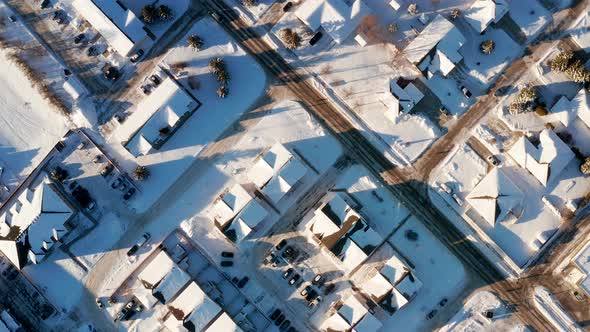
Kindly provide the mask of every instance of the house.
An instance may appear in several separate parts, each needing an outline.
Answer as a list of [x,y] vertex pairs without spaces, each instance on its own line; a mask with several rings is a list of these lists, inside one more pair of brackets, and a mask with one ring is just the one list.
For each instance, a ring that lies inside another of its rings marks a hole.
[[160,148],[182,125],[197,109],[201,104],[170,75],[166,74],[167,76],[155,89],[136,106],[135,110],[117,131],[117,136],[125,147],[132,155],[136,157],[152,153]]
[[371,9],[360,0],[353,0],[350,6],[342,0],[305,0],[295,12],[295,15],[311,29],[315,32],[322,28],[336,43],[340,44],[352,34],[365,17],[371,13]]
[[170,270],[155,286],[152,290],[153,296],[161,303],[166,304],[178,294],[191,279],[189,275],[185,271],[178,267],[179,266],[174,265]]
[[374,316],[369,311],[355,296],[349,296],[344,302],[337,312],[324,321],[320,329],[322,331],[350,331],[350,330],[358,332],[376,332],[382,327],[382,323]]
[[383,93],[382,101],[396,118],[398,116],[400,109],[405,113],[409,113],[413,108],[425,95],[409,80],[405,79],[402,77],[397,77],[399,78],[389,80],[388,92]]
[[156,256],[139,274],[137,278],[141,281],[145,288],[149,289],[153,289],[171,270],[175,265],[175,264],[165,251],[160,251]]
[[75,0],[72,4],[75,10],[95,29],[105,38],[111,47],[117,51],[121,56],[128,57],[140,49],[149,47],[151,42],[150,37],[154,35],[147,29],[139,18],[119,1],[113,0]]
[[292,157],[280,170],[267,184],[262,191],[272,202],[277,203],[296,186],[297,183],[303,178],[307,171],[307,167],[300,161]]
[[464,14],[465,21],[479,33],[483,33],[488,26],[492,23],[498,23],[503,16],[509,11],[509,4],[504,0],[476,0]]
[[222,314],[205,329],[205,332],[215,332],[219,331],[228,332],[242,332],[242,329],[238,327],[236,323],[231,319],[227,313],[223,312]]
[[590,11],[584,11],[579,20],[569,32],[571,36],[573,41],[577,43],[581,49],[585,51],[586,53],[590,52]]
[[578,118],[588,127],[590,128],[590,102],[589,93],[585,88],[581,88],[571,101],[566,96],[562,96],[552,107],[549,114],[544,117],[546,122],[559,121],[566,127],[568,127]]
[[576,256],[574,259],[574,263],[583,275],[577,282],[580,288],[582,288],[590,297],[590,243],[588,243]]
[[209,298],[207,296],[206,299],[200,303],[184,321],[183,326],[189,331],[203,331],[209,324],[211,322],[223,312],[220,306]]
[[259,188],[263,188],[270,180],[293,156],[282,144],[276,143],[267,151],[261,155],[254,165],[248,172],[248,178]]
[[526,169],[545,186],[553,180],[557,178],[560,173],[570,162],[575,156],[569,147],[551,130],[545,129],[540,134],[538,147],[534,146],[525,136],[521,137],[510,149],[508,153],[520,166]]
[[446,77],[454,68],[456,64],[462,60],[462,56],[458,51],[467,40],[455,25],[439,14],[433,20],[403,51],[409,61],[418,66],[421,71],[425,72],[430,76],[439,73]]
[[11,260],[14,265],[20,269],[28,263],[39,263],[52,249],[72,229],[68,222],[75,216],[76,211],[60,194],[49,179],[46,173],[42,173],[28,186],[23,189],[19,196],[5,205],[0,213],[0,251]]
[[251,200],[232,221],[229,227],[224,232],[234,243],[239,243],[252,232],[257,225],[269,215],[266,209],[255,200]]
[[494,168],[483,178],[469,194],[466,199],[473,208],[493,227],[498,222],[502,221],[515,211],[520,208],[524,198],[524,194],[501,169]]
[[212,218],[223,230],[233,219],[252,199],[251,195],[239,184],[236,184],[228,190],[224,191],[213,205],[211,214]]

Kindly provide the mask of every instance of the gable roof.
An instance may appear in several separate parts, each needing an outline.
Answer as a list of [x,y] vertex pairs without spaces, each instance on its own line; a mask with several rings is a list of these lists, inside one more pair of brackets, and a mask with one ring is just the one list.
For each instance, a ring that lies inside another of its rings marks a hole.
[[248,172],[248,178],[259,188],[263,188],[274,175],[292,158],[292,154],[280,143],[276,143],[266,152],[262,155]]
[[405,48],[403,52],[409,61],[415,64],[420,63],[431,50],[436,46],[440,44],[439,50],[446,55],[451,61],[458,62],[462,58],[458,51],[465,41],[464,37],[455,25],[441,15],[439,13],[427,27]]
[[178,267],[179,266],[174,265],[171,269],[152,291],[153,295],[162,303],[167,303],[174,298],[177,293],[190,281],[190,277],[185,271]]
[[349,296],[338,311],[339,314],[351,325],[356,324],[364,315],[368,313],[368,309],[354,296]]
[[175,264],[165,251],[160,251],[156,256],[139,274],[137,278],[142,281],[148,284],[153,286],[157,284],[161,280],[162,280]]
[[294,13],[302,21],[313,31],[317,31],[321,26],[336,43],[340,43],[346,39],[357,27],[364,17],[371,13],[371,9],[360,0],[354,0],[349,7],[343,0],[305,0]]
[[516,207],[520,205],[524,197],[522,192],[506,175],[500,168],[494,168],[483,178],[469,194],[466,199],[470,204],[490,225],[494,226],[496,222],[502,220]]
[[575,156],[569,147],[551,130],[545,129],[539,134],[539,147],[535,147],[526,137],[521,137],[511,148],[508,153],[520,166],[526,169],[545,186],[552,180],[556,178],[559,174]]
[[561,122],[564,126],[569,127],[572,122],[578,117],[586,126],[590,127],[590,94],[585,88],[581,88],[571,101],[566,96],[562,96],[551,109],[551,114],[545,116],[555,118]]
[[496,23],[509,11],[509,6],[505,0],[476,0],[466,12],[465,11],[464,17],[468,24],[470,25],[479,33],[483,32],[492,22]]

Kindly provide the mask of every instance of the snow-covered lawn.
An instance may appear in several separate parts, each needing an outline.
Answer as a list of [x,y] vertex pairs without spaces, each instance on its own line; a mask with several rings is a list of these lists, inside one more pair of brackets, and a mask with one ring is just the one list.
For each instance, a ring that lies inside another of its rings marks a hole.
[[[384,331],[420,331],[431,330],[434,324],[441,323],[437,320],[446,317],[441,313],[432,320],[426,320],[426,316],[431,310],[436,309],[442,311],[438,303],[445,297],[449,302],[453,302],[466,285],[468,277],[464,268],[460,261],[419,221],[414,217],[412,217],[387,241],[414,265],[416,274],[423,284],[416,296],[407,304],[398,311],[388,320],[384,322]],[[408,239],[405,234],[408,229],[418,233],[418,239],[414,241]]]
[[454,116],[458,116],[464,113],[471,105],[475,101],[475,96],[468,98],[463,95],[459,85],[455,79],[448,77],[444,77],[440,74],[436,74],[428,80],[424,79],[425,83],[440,100],[447,110]]
[[523,33],[527,37],[527,41],[530,41],[537,37],[539,33],[543,31],[548,24],[552,21],[552,15],[538,0],[532,0],[522,1],[514,0],[509,2],[510,8],[508,12],[510,16],[519,27]]
[[[183,62],[188,64],[177,80],[197,98],[202,105],[159,150],[136,158],[119,143],[116,131],[110,140],[124,167],[130,171],[138,164],[149,167],[151,175],[148,180],[140,184],[140,189],[143,193],[141,200],[136,200],[131,204],[139,211],[145,211],[171,186],[182,173],[190,167],[204,149],[218,139],[225,129],[240,117],[256,100],[263,93],[266,83],[264,73],[260,67],[244,50],[240,48],[220,26],[211,19],[207,18],[196,23],[186,36],[194,34],[200,35],[204,40],[203,50],[195,51],[186,44],[186,37],[182,38],[177,46],[172,49],[163,61],[167,65]],[[222,99],[217,96],[216,91],[219,84],[208,69],[208,62],[216,56],[224,59],[231,77],[228,96]],[[200,89],[190,89],[189,78],[200,81]]]
[[43,290],[45,294],[54,305],[60,308],[65,312],[72,310],[75,304],[79,301],[84,289],[83,284],[81,281],[87,273],[78,265],[65,253],[61,249],[56,249],[46,260],[39,264],[33,264],[25,266],[22,271],[36,286]]
[[[472,33],[467,39],[467,41],[459,51],[463,55],[468,75],[471,76],[481,84],[481,90],[485,90],[512,61],[520,54],[522,46],[516,43],[504,30],[488,27],[483,35]],[[493,40],[495,47],[491,54],[487,55],[482,53],[480,47],[481,43],[488,40]]]
[[[518,319],[511,315],[509,308],[493,293],[486,291],[479,291],[469,298],[462,308],[439,330],[442,332],[454,332],[485,331],[497,331],[501,330],[514,332],[529,331]],[[490,311],[494,313],[494,319],[488,319],[483,316],[484,311]]]
[[[7,59],[5,52],[0,52],[0,67],[4,69],[0,75],[0,165],[3,169],[0,179],[0,183],[12,189],[25,177],[31,172],[68,130],[65,119],[50,108],[46,101],[40,95],[36,89],[32,87],[29,81],[17,67]],[[4,192],[0,197],[6,197]]]

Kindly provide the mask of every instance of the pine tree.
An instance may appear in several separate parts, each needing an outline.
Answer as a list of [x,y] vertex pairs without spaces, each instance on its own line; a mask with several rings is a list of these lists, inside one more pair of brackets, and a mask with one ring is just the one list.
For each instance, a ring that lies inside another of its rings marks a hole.
[[145,5],[141,10],[141,16],[143,21],[147,23],[154,23],[158,15],[156,8],[152,5]]
[[301,40],[300,36],[295,32],[288,28],[286,28],[281,30],[281,35],[286,47],[289,49],[295,49],[300,46],[300,42]]
[[187,44],[192,48],[198,51],[199,50],[200,50],[203,45],[203,40],[197,35],[192,35],[187,38]]
[[148,178],[150,174],[149,169],[144,166],[138,165],[134,170],[133,172],[136,179],[139,180],[143,180]]

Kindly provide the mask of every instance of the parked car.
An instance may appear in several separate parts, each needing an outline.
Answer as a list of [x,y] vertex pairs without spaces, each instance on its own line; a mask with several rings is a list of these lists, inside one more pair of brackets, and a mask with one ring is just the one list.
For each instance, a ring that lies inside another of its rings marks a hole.
[[151,81],[155,84],[154,85],[158,86],[161,82],[161,80],[159,76],[155,74],[154,74],[149,77],[150,81]]
[[222,251],[221,254],[222,257],[228,258],[232,258],[234,257],[234,253],[232,252]]
[[93,200],[92,202],[90,202],[86,208],[89,211],[93,210],[95,208],[96,204]]
[[142,85],[138,88],[142,91],[143,94],[148,95],[151,93],[151,90],[149,85]]
[[124,200],[128,200],[133,196],[136,191],[136,189],[132,187],[124,194],[123,198]]
[[43,0],[40,5],[40,8],[43,9],[47,8],[49,6],[50,2],[50,0]]
[[119,177],[111,184],[111,188],[115,189],[119,187],[123,181],[124,180],[120,177]]
[[120,123],[123,123],[125,119],[125,114],[121,114],[117,113],[114,116],[115,120]]
[[285,320],[285,316],[284,314],[280,314],[275,321],[275,325],[278,326]]
[[321,297],[319,296],[317,297],[311,301],[309,301],[308,306],[308,307],[312,308],[317,305],[321,302]]
[[10,17],[9,15],[9,20],[13,23],[15,23],[17,21],[16,16],[12,15]]
[[100,298],[96,298],[95,301],[98,308],[103,308],[104,306],[104,305],[101,299]]
[[283,7],[283,12],[287,12],[293,7],[293,3],[289,1],[289,2],[286,3]]
[[493,155],[489,155],[487,158],[487,159],[493,166],[497,166],[499,164],[499,160]]
[[100,173],[101,175],[101,176],[105,177],[110,174],[113,170],[114,168],[112,164],[108,163],[108,164],[104,166]]
[[126,182],[122,182],[119,188],[120,191],[124,192],[127,188],[127,184]]
[[283,247],[287,244],[287,240],[283,239],[275,246],[276,251],[277,250],[278,251],[282,250]]
[[127,253],[127,256],[130,256],[136,253],[139,249],[140,248],[147,243],[147,242],[151,237],[150,233],[145,232],[142,236],[129,250]]
[[233,262],[231,261],[221,261],[220,265],[223,267],[229,267],[233,266]]
[[448,299],[447,298],[443,298],[439,303],[440,308],[441,307],[445,306],[448,301]]
[[292,255],[293,255],[294,251],[294,250],[291,246],[287,246],[285,250],[282,254],[283,257],[288,257]]
[[304,287],[300,293],[301,296],[305,297],[309,294],[312,289],[311,285],[306,285],[308,286]]
[[317,291],[315,289],[311,289],[305,298],[306,298],[307,301],[311,301],[315,299],[318,295]]
[[316,44],[321,38],[322,36],[322,32],[320,31],[318,31],[310,40],[309,42],[312,46]]
[[249,277],[246,276],[239,280],[238,284],[237,282],[237,287],[241,289],[242,288],[246,285],[249,280]]
[[140,58],[143,56],[144,52],[142,49],[141,49],[136,52],[136,53],[131,56],[130,61],[133,63],[137,62],[139,59]]
[[300,275],[296,273],[291,278],[288,283],[289,285],[293,285],[300,279]]
[[433,318],[437,313],[437,310],[435,309],[431,311],[427,314],[426,319],[429,320]]
[[119,79],[121,75],[120,71],[115,67],[113,66],[109,66],[104,72],[104,76],[107,80],[111,81],[115,81]]
[[273,320],[277,319],[282,313],[280,309],[276,308],[270,316],[270,319]]
[[96,155],[94,159],[93,158],[93,163],[99,163],[102,159],[102,155]]
[[92,57],[90,56],[95,56],[99,54],[97,48],[94,46],[90,46],[87,50],[86,54],[88,55],[86,56]]
[[313,278],[312,283],[314,285],[320,285],[323,281],[323,276],[320,274],[315,274],[317,275]]
[[210,12],[210,14],[218,23],[222,23],[224,20],[222,16],[221,16],[216,12]]
[[283,276],[282,274],[283,279],[287,279],[293,272],[293,269],[292,268],[288,268],[283,274]]
[[83,33],[79,34],[74,38],[74,43],[77,44],[81,43],[84,39],[85,38],[85,34]]
[[472,95],[472,94],[465,86],[461,86],[460,89],[462,93],[463,93],[466,98],[470,98]]

